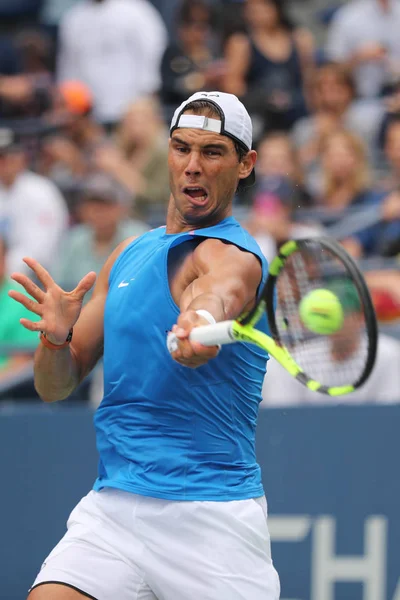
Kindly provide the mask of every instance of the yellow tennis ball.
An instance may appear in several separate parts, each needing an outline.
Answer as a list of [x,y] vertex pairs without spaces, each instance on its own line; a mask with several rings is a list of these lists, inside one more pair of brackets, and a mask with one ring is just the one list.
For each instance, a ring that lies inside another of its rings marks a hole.
[[341,304],[337,296],[332,292],[326,289],[317,289],[308,293],[300,302],[299,311],[300,317],[305,327],[311,331],[320,335],[330,335],[340,330],[343,325],[344,316]]

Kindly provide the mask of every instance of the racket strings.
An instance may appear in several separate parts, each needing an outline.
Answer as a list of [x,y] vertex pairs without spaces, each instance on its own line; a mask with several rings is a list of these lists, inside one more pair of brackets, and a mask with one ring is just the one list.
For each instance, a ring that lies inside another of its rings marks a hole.
[[[298,248],[296,252],[287,258],[285,265],[277,279],[277,297],[276,320],[279,337],[298,364],[308,377],[328,387],[332,386],[351,385],[359,379],[364,371],[368,355],[368,335],[363,304],[356,285],[345,265],[337,256],[319,244],[312,242]],[[312,331],[302,322],[299,310],[301,301],[311,292],[320,289],[332,291],[338,299],[342,307],[343,322],[337,331],[329,335],[319,334]]]

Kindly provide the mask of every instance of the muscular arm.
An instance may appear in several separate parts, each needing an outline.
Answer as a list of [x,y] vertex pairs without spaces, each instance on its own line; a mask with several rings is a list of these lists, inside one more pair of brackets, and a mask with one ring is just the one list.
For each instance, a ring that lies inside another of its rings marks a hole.
[[174,359],[181,364],[191,367],[198,367],[217,355],[218,351],[217,347],[207,348],[198,343],[189,341],[190,331],[195,327],[207,324],[207,320],[197,314],[195,310],[206,310],[214,317],[217,322],[238,317],[240,313],[252,307],[255,301],[257,290],[261,281],[262,271],[260,261],[252,254],[241,250],[235,246],[226,244],[219,240],[209,239],[199,245],[183,266],[183,288],[179,299],[175,297],[180,305],[181,313],[173,330],[179,341],[178,350],[173,353]]
[[130,238],[119,245],[110,256],[101,270],[91,299],[83,309],[74,327],[72,343],[68,346],[59,350],[52,350],[40,343],[35,354],[34,371],[35,387],[40,397],[46,402],[51,402],[67,398],[77,387],[93,368],[103,353],[103,330],[104,309],[108,288],[108,280],[110,271],[117,257],[122,251],[135,238]]
[[216,239],[207,239],[198,246],[190,257],[191,261],[190,267],[193,280],[182,293],[179,304],[182,313],[188,310],[204,309],[209,311],[217,321],[236,318],[244,310],[253,304],[262,275],[261,265],[259,261],[253,254],[241,250],[235,246]]

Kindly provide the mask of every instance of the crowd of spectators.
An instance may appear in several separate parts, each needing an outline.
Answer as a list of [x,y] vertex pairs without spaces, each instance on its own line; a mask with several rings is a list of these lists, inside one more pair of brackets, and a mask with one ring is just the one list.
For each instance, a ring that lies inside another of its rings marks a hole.
[[[218,89],[239,95],[251,114],[254,126],[254,144],[259,154],[256,185],[237,194],[235,209],[270,259],[285,239],[323,234],[334,234],[357,260],[362,260],[380,321],[393,325],[400,317],[400,192],[400,0],[351,0],[329,4],[330,18],[323,36],[314,34],[317,22],[305,26],[293,22],[290,0],[95,0],[12,0],[0,3],[0,157],[0,256],[1,302],[12,272],[24,270],[23,256],[31,255],[44,264],[63,286],[71,289],[88,270],[98,271],[111,250],[124,238],[163,223],[169,195],[167,162],[168,124],[175,107],[193,91]],[[369,391],[374,400],[387,401],[388,395],[378,393],[391,370],[398,370],[399,342],[382,334],[377,370]],[[285,403],[310,401],[288,385]],[[389,399],[400,401],[400,382],[392,378]],[[21,353],[0,363],[0,381],[5,364],[20,364]],[[8,333],[0,337],[0,344],[24,342]],[[274,390],[267,390],[264,403],[273,403]],[[31,350],[31,339],[26,339],[26,356]]]

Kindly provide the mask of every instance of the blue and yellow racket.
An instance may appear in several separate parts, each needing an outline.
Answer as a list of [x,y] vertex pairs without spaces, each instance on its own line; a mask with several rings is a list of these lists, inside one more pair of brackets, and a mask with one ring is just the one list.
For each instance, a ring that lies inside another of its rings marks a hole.
[[[290,374],[309,389],[334,396],[350,393],[361,386],[369,377],[375,362],[377,346],[377,325],[374,309],[363,275],[353,260],[339,244],[329,238],[320,237],[286,242],[270,264],[268,278],[256,305],[249,313],[241,315],[235,320],[226,321],[193,329],[189,338],[207,346],[230,344],[237,342],[252,343],[262,348],[278,361]],[[266,311],[271,336],[254,328]],[[176,349],[176,336],[169,334],[167,344],[170,352]]]

